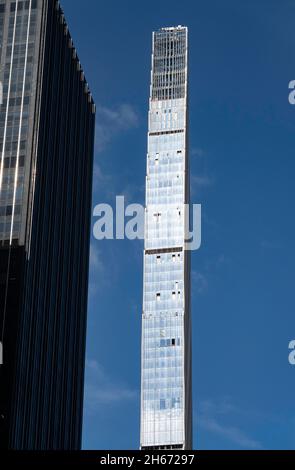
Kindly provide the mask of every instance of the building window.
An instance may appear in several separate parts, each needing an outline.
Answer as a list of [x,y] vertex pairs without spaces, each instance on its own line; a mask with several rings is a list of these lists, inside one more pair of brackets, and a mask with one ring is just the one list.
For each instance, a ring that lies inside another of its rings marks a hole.
[[180,338],[172,338],[165,339],[161,338],[160,341],[160,347],[162,348],[173,347],[180,346]]
[[11,216],[12,214],[12,206],[7,206],[6,209],[6,216]]
[[180,398],[178,397],[173,397],[171,401],[171,404],[172,408],[179,408],[180,406]]

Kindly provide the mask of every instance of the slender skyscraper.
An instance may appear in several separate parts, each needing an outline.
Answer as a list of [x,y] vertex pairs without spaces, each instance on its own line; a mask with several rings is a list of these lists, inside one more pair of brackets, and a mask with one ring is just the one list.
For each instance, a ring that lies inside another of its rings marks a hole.
[[1,57],[0,80],[3,86],[3,101],[0,107],[0,340],[3,345],[4,364],[0,366],[0,447],[18,449],[79,449],[81,442],[89,252],[95,107],[62,11],[57,0],[0,0],[0,53]]
[[185,249],[185,228],[188,216],[184,205],[189,203],[188,126],[187,94],[188,90],[188,31],[186,27],[179,26],[161,29],[153,34],[153,46],[149,120],[146,189],[146,216],[144,266],[144,284],[142,326],[141,430],[141,449],[191,449],[192,443],[191,360],[190,278],[190,254]]

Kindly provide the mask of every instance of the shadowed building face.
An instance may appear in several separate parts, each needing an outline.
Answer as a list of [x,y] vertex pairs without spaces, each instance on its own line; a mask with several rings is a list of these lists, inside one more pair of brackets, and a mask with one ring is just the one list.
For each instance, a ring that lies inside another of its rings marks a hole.
[[22,1],[0,0],[0,46],[1,62],[0,79],[3,85],[3,101],[0,110],[0,340],[3,344],[4,365],[0,367],[0,445],[5,448],[26,449],[76,449],[80,447],[81,439],[87,299],[92,173],[95,108],[59,3],[54,0],[34,0]]

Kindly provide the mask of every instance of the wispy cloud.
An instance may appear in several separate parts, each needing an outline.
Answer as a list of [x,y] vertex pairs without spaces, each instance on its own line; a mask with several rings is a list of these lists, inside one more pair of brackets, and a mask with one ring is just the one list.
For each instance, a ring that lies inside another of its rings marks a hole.
[[91,269],[97,272],[96,273],[102,274],[104,272],[104,268],[102,260],[100,251],[97,249],[93,243],[91,243],[90,248],[90,269]]
[[90,245],[90,253],[89,264],[90,270],[89,293],[89,298],[93,297],[97,294],[99,286],[104,287],[106,282],[107,274],[107,270],[104,264],[102,254],[100,250],[96,247],[95,241],[92,241]]
[[107,185],[111,180],[112,179],[111,175],[104,173],[101,167],[98,163],[95,162],[93,170],[93,176],[94,184],[99,186],[99,187]]
[[206,276],[202,273],[198,271],[194,270],[192,272],[192,287],[193,293],[202,294],[207,291],[208,287],[208,281]]
[[193,294],[198,295],[205,294],[208,290],[212,276],[220,275],[227,269],[231,266],[231,259],[225,254],[222,253],[216,256],[206,259],[203,265],[198,268],[200,269],[193,269],[191,275],[192,286],[192,290]]
[[211,187],[215,184],[215,178],[208,171],[208,157],[205,151],[201,148],[196,148],[196,147],[191,150],[192,161],[191,178],[190,176],[191,184],[191,192],[193,197],[199,197],[201,192]]
[[235,405],[232,402],[228,397],[226,397],[221,400],[217,402],[213,402],[212,400],[205,400],[201,401],[199,406],[199,410],[202,415],[223,415],[231,413],[239,413],[240,409]]
[[190,152],[191,157],[204,157],[205,155],[205,151],[201,148],[197,147],[193,147]]
[[86,372],[85,395],[85,402],[86,412],[92,413],[99,410],[101,407],[120,404],[125,401],[129,401],[135,399],[138,394],[137,390],[133,390],[124,384],[119,383],[111,378],[104,369],[96,360],[91,359],[86,361]]
[[215,264],[215,266],[217,270],[226,266],[229,266],[231,263],[231,261],[229,257],[223,254],[220,254],[217,258]]
[[[111,175],[102,170],[101,165],[95,162],[93,170],[93,189],[95,197],[103,197],[107,199],[112,199],[115,193],[114,189],[115,185],[115,180],[114,175]],[[95,203],[98,201],[94,201]]]
[[98,105],[96,115],[96,128],[95,147],[96,153],[101,153],[110,141],[121,133],[130,129],[135,128],[139,125],[139,117],[136,111],[132,105],[125,103],[113,108],[109,108],[104,106]]
[[208,175],[196,175],[196,174],[191,176],[191,184],[193,192],[197,192],[199,190],[213,186],[215,181],[213,177],[209,177]]
[[197,419],[198,425],[205,430],[217,435],[242,448],[249,449],[262,449],[263,447],[261,443],[247,434],[241,427],[235,424],[229,424],[229,422],[237,419],[237,416],[244,416],[250,414],[246,411],[242,410],[227,397],[217,402],[210,400],[205,400],[200,403],[199,408],[199,415]]
[[128,182],[122,189],[119,193],[125,197],[125,204],[136,203],[144,203],[145,186],[143,185],[135,184],[135,182]]
[[93,189],[96,196],[102,196],[110,202],[115,202],[116,195],[124,196],[126,205],[134,202],[139,203],[143,203],[144,200],[145,188],[144,184],[137,184],[132,175],[127,172],[123,175],[112,175],[107,173],[102,169],[101,165],[96,162],[95,161],[93,173]]
[[246,449],[262,449],[262,446],[259,441],[255,440],[250,437],[238,427],[226,425],[222,424],[215,419],[210,417],[204,418],[205,417],[199,419],[199,424],[206,430],[217,434],[233,443]]

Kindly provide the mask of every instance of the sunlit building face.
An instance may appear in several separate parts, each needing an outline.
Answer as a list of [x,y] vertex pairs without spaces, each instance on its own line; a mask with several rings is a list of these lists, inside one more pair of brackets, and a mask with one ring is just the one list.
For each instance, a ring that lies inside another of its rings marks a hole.
[[191,448],[191,354],[190,301],[190,265],[189,254],[185,249],[185,233],[186,219],[185,204],[189,203],[188,133],[187,93],[188,61],[188,32],[186,27],[179,26],[174,28],[165,28],[153,33],[153,45],[148,141],[146,188],[146,206],[143,309],[142,318],[142,365],[141,388],[141,448],[146,449],[172,448],[187,449]]

